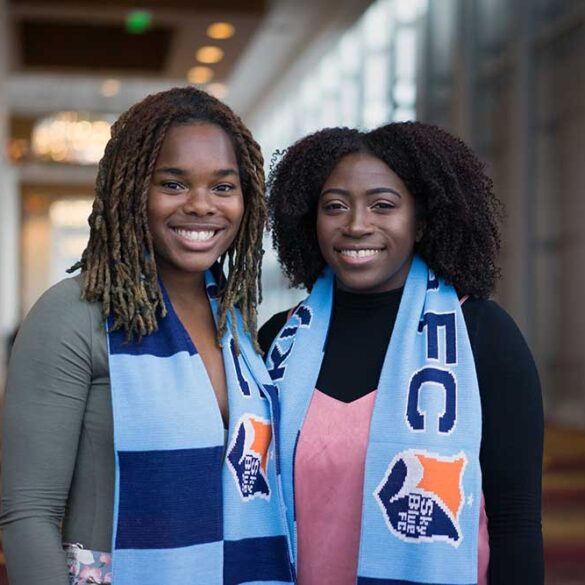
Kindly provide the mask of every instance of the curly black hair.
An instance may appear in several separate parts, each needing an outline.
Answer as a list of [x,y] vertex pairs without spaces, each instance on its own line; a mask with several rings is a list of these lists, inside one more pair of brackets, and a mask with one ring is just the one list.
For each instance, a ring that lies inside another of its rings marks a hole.
[[279,260],[291,286],[303,286],[310,291],[326,264],[317,243],[316,224],[318,201],[323,184],[342,157],[357,152],[368,153],[385,162],[402,180],[415,200],[416,212],[423,228],[423,234],[415,249],[437,275],[453,285],[460,294],[467,294],[480,298],[488,298],[500,274],[496,261],[500,248],[499,222],[502,216],[502,206],[494,194],[492,180],[485,174],[484,165],[467,145],[447,132],[435,126],[419,122],[389,123],[368,133],[348,128],[330,128],[311,134],[292,145],[271,172],[268,179],[270,224]]

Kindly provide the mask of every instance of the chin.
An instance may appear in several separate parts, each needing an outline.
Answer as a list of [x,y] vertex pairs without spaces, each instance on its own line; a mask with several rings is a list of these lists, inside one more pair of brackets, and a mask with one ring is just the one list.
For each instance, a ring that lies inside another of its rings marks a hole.
[[216,256],[214,255],[207,258],[202,257],[195,259],[176,259],[171,265],[174,271],[179,273],[192,274],[203,273],[214,265],[217,260]]
[[362,293],[366,293],[373,292],[377,289],[376,283],[371,282],[366,279],[357,277],[357,276],[350,278],[344,278],[337,275],[337,280],[341,288],[349,292]]
[[404,285],[404,281],[395,280],[386,278],[380,278],[380,275],[371,275],[354,273],[350,275],[343,275],[336,272],[336,277],[339,287],[349,292],[360,293],[364,294],[386,292],[399,288]]

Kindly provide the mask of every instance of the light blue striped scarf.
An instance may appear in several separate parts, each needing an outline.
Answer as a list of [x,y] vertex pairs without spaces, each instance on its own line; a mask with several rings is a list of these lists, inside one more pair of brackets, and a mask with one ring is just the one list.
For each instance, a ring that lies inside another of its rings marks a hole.
[[[213,389],[201,358],[163,290],[168,316],[160,320],[158,331],[128,345],[123,331],[109,332],[108,337],[109,361],[113,406],[116,473],[113,543],[113,584],[118,585],[231,585],[246,584],[279,585],[292,582],[289,549],[277,471],[278,461],[276,452],[278,405],[276,391],[237,314],[237,328],[241,354],[236,355],[230,320],[223,342],[223,355],[228,389],[230,426],[226,449],[223,424]],[[206,287],[213,314],[217,314],[216,285],[209,270],[206,274]]]
[[[467,585],[477,583],[478,559],[478,532],[481,495],[481,472],[479,462],[481,434],[481,407],[475,367],[465,323],[455,289],[433,276],[422,259],[415,257],[407,279],[395,325],[381,373],[370,429],[366,460],[357,585]],[[309,297],[298,306],[273,343],[267,359],[270,374],[279,389],[281,404],[281,453],[282,477],[289,529],[293,537],[293,554],[296,558],[296,525],[294,513],[294,461],[296,444],[319,373],[332,310],[334,278],[329,270],[316,283]]]

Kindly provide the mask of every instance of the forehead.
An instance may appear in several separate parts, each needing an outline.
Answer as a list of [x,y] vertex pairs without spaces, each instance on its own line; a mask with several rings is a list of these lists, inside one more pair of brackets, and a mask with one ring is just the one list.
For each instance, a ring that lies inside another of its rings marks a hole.
[[403,185],[402,181],[398,175],[382,160],[368,153],[352,153],[341,158],[336,165],[325,182],[325,187],[332,187],[340,183],[356,185],[366,185],[370,186],[374,183],[384,183],[376,186],[392,186]]
[[178,166],[190,166],[196,162],[207,161],[216,161],[221,168],[226,165],[237,167],[237,159],[231,138],[220,126],[208,123],[190,123],[171,126],[167,132],[158,157],[158,164],[171,161]]

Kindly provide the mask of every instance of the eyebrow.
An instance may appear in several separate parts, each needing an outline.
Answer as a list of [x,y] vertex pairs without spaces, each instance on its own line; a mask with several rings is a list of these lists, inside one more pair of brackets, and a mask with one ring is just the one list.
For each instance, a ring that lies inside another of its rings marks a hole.
[[[185,170],[177,167],[163,167],[155,169],[155,174],[168,174],[181,177],[188,174]],[[235,169],[229,168],[224,169],[219,169],[213,173],[216,177],[239,176],[239,172]]]
[[[386,193],[390,193],[395,195],[399,197],[402,197],[401,193],[390,187],[379,187],[366,190],[366,196],[382,194]],[[322,192],[321,196],[328,194],[334,194],[349,197],[351,193],[347,190],[336,188],[331,188]]]

